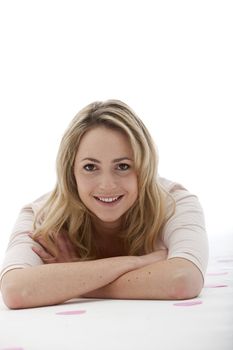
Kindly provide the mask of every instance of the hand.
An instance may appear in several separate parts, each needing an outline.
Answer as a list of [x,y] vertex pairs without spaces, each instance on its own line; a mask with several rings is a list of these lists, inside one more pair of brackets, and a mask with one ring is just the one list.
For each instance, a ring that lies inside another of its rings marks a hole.
[[30,237],[40,245],[40,247],[34,246],[32,246],[32,250],[42,259],[44,263],[48,264],[53,263],[73,262],[79,260],[79,258],[76,251],[67,234],[66,231],[60,231],[57,236],[56,241],[58,251],[56,255],[49,247],[45,239],[41,236],[34,238],[32,233],[29,234]]

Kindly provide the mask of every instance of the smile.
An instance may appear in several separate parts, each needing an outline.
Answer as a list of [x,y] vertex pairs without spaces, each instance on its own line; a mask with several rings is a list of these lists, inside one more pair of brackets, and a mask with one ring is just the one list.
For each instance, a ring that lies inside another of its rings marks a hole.
[[103,203],[109,204],[117,202],[124,196],[122,195],[118,196],[112,197],[100,197],[94,196],[95,199]]

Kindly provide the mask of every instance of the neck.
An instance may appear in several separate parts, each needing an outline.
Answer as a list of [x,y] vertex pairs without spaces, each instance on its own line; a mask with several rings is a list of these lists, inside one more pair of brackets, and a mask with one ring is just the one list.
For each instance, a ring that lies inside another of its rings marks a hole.
[[119,220],[115,222],[104,222],[97,218],[96,217],[93,221],[93,225],[95,233],[100,237],[105,237],[114,238],[118,237],[119,234],[121,230],[121,223]]
[[104,222],[98,219],[99,220],[93,220],[93,227],[94,239],[97,249],[99,258],[105,258],[109,257],[127,255],[126,250],[125,252],[124,244],[120,236],[121,230],[121,222],[116,222],[112,223]]

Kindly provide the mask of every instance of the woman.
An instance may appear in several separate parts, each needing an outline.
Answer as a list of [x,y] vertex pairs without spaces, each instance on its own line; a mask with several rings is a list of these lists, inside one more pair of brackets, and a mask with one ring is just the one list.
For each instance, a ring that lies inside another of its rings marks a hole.
[[57,304],[76,297],[136,299],[183,299],[196,297],[201,292],[208,258],[208,247],[202,210],[197,198],[180,185],[159,177],[157,171],[158,158],[150,135],[143,123],[127,105],[117,100],[110,100],[90,104],[78,113],[63,136],[57,158],[57,183],[53,191],[23,208],[13,231],[6,254],[1,273],[1,289],[4,301],[9,308],[23,308]]

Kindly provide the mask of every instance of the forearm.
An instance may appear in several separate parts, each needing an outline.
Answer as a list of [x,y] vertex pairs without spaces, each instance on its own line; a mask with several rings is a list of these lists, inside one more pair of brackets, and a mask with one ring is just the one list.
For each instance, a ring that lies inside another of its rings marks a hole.
[[123,274],[144,265],[143,261],[138,257],[116,257],[92,261],[48,264],[38,266],[12,270],[6,273],[2,280],[1,289],[4,301],[9,308],[23,308],[49,305],[61,303],[72,298],[77,297],[106,285],[112,282]]
[[190,262],[184,259],[175,258],[168,260],[160,261],[146,266],[136,270],[128,272],[123,275],[108,285],[84,295],[86,298],[100,298],[123,299],[146,299],[161,300],[186,299],[196,297],[200,292],[203,284],[203,280],[199,270]]

